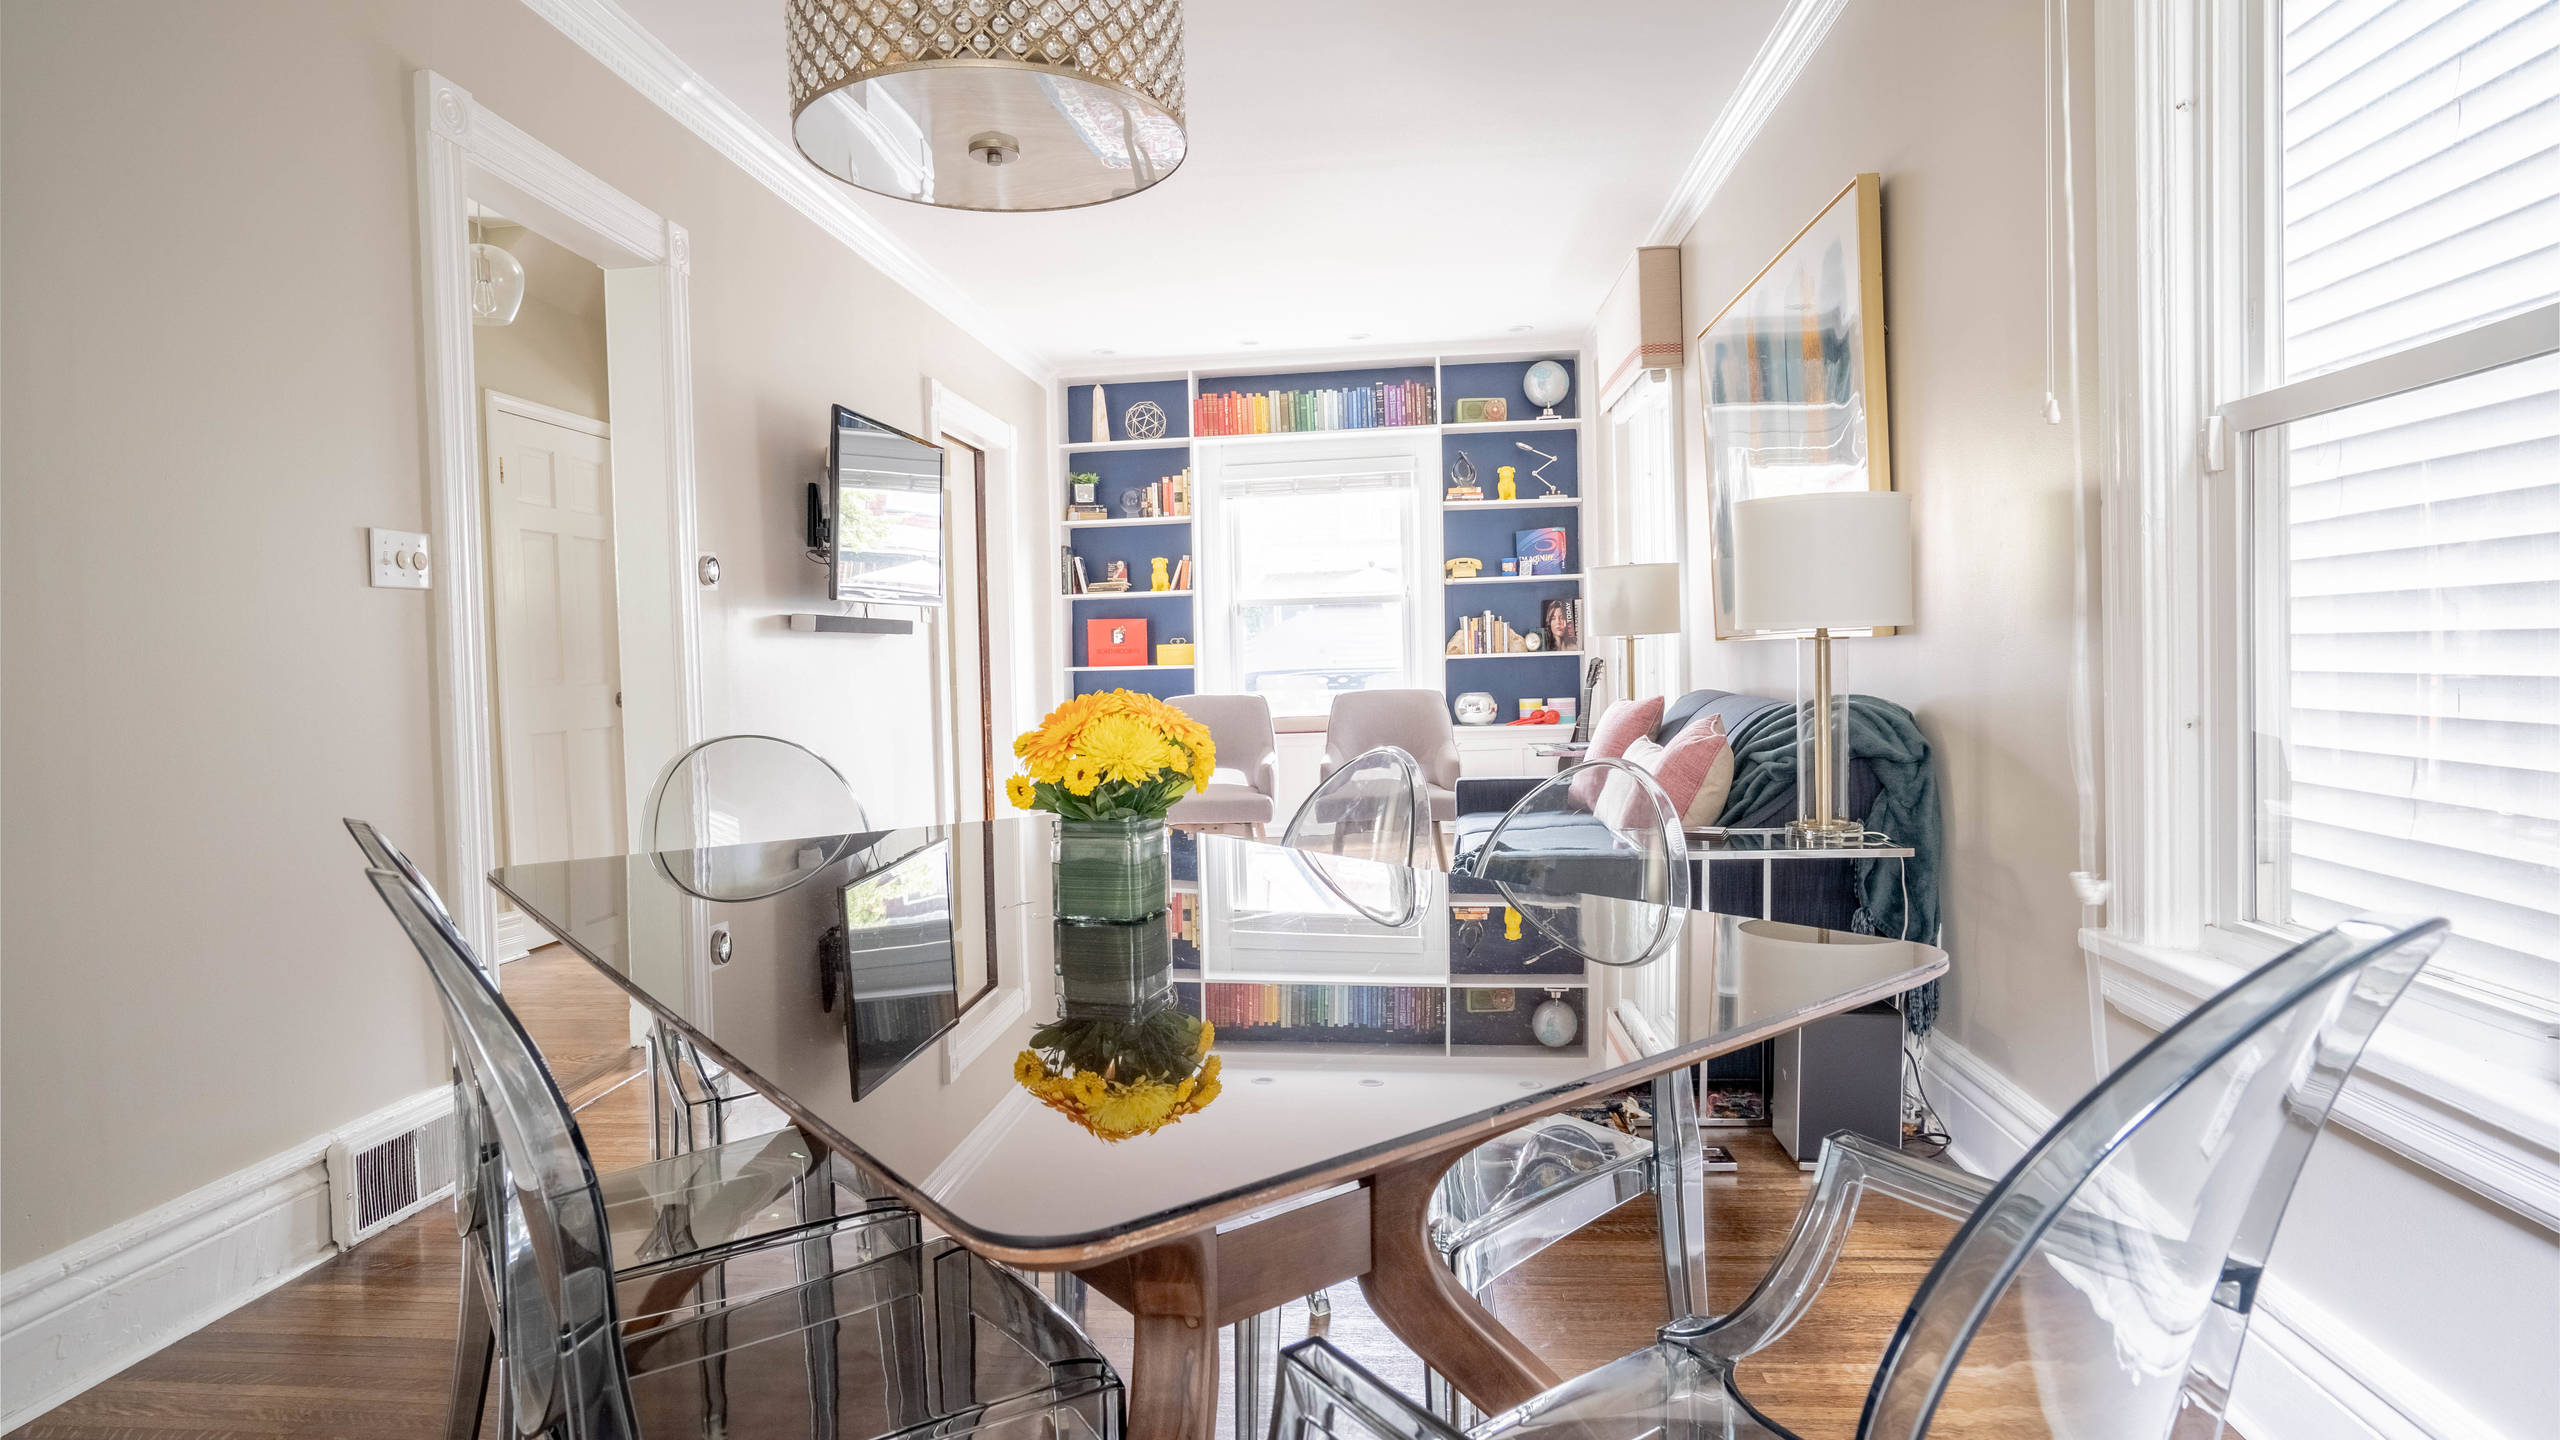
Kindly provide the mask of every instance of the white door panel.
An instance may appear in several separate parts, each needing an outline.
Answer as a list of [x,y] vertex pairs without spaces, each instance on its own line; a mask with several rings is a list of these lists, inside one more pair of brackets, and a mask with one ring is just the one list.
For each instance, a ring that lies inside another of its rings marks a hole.
[[496,663],[501,835],[508,864],[620,854],[625,833],[610,453],[605,437],[512,412],[492,403],[487,417],[493,645]]

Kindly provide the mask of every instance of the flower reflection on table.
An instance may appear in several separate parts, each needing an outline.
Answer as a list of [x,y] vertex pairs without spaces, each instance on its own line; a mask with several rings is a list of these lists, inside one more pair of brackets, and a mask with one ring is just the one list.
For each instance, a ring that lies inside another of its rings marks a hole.
[[1037,1098],[1106,1142],[1149,1134],[1205,1107],[1221,1092],[1214,1026],[1178,1007],[1170,978],[1171,954],[1165,916],[1128,924],[1057,923],[1054,929],[1060,1000],[1060,1017],[1036,1030],[1015,1063],[1016,1081]]

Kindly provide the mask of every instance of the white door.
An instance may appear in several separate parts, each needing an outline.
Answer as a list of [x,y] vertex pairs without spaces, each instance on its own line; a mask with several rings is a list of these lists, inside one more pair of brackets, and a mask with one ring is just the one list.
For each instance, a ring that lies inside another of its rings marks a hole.
[[499,758],[499,820],[504,859],[510,864],[608,856],[625,850],[622,741],[610,459],[605,424],[491,395],[487,415],[490,566]]

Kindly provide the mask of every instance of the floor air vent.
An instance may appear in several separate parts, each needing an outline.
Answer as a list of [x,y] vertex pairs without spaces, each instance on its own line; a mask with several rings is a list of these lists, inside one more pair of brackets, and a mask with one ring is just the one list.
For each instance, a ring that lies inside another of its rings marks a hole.
[[380,1232],[443,1194],[452,1184],[453,1119],[448,1113],[416,1128],[375,1136],[355,1136],[332,1145],[327,1158],[333,1237],[340,1246],[349,1246]]

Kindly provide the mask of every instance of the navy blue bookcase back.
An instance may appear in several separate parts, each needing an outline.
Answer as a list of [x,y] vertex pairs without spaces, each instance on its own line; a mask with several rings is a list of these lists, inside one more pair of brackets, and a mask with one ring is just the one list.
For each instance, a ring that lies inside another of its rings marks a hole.
[[[1427,364],[1335,369],[1263,375],[1201,377],[1198,382],[1201,396],[1334,389],[1351,389],[1416,382],[1428,388],[1434,381],[1433,366]],[[1429,424],[1433,418],[1427,413],[1413,416],[1407,424]],[[1255,433],[1241,429],[1216,433]],[[1267,433],[1282,433],[1276,425]]]
[[[1178,570],[1180,557],[1189,552],[1197,560],[1191,523],[1183,518],[1135,525],[1080,528],[1067,531],[1070,550],[1083,561],[1088,586],[1106,579],[1106,562],[1127,561],[1132,593],[1150,589],[1152,559],[1160,556],[1168,560],[1168,577]],[[1101,601],[1080,601],[1079,608],[1090,609]]]
[[[1175,476],[1190,466],[1189,442],[1173,441],[1160,448],[1069,452],[1067,473],[1090,472],[1098,475],[1096,501],[1109,509],[1112,518],[1122,518],[1121,496]],[[1073,500],[1072,480],[1061,480],[1060,515]]]
[[[1473,432],[1444,435],[1440,485],[1444,496],[1453,470],[1462,454],[1473,462],[1477,483],[1487,500],[1498,499],[1498,466],[1514,466],[1518,499],[1529,500],[1545,494],[1545,487],[1532,478],[1532,471],[1544,466],[1544,478],[1568,496],[1580,496],[1578,432],[1571,430],[1533,430]],[[1519,448],[1524,442],[1542,453],[1532,454]],[[1550,465],[1541,456],[1557,457]]]
[[1191,418],[1187,382],[1181,379],[1149,381],[1103,382],[1109,434],[1096,438],[1091,429],[1092,384],[1066,386],[1065,434],[1069,445],[1093,444],[1097,441],[1127,441],[1135,438],[1127,432],[1127,412],[1142,401],[1153,401],[1166,415],[1165,439],[1178,440],[1191,436]]
[[[1440,416],[1442,423],[1457,423],[1457,403],[1460,399],[1481,398],[1505,400],[1507,422],[1538,418],[1541,408],[1529,404],[1521,388],[1524,375],[1535,360],[1443,364],[1440,369],[1441,381]],[[1568,356],[1553,356],[1573,378],[1566,400],[1555,407],[1557,419],[1578,417],[1582,383],[1574,359]]]
[[[1499,576],[1504,558],[1516,558],[1517,533],[1525,530],[1559,528],[1565,530],[1565,573],[1578,576],[1585,569],[1579,509],[1572,507],[1538,508],[1516,507],[1475,508],[1459,505],[1443,511],[1443,553],[1446,558],[1472,557],[1484,562],[1478,577]],[[1447,587],[1454,593],[1503,587]]]

